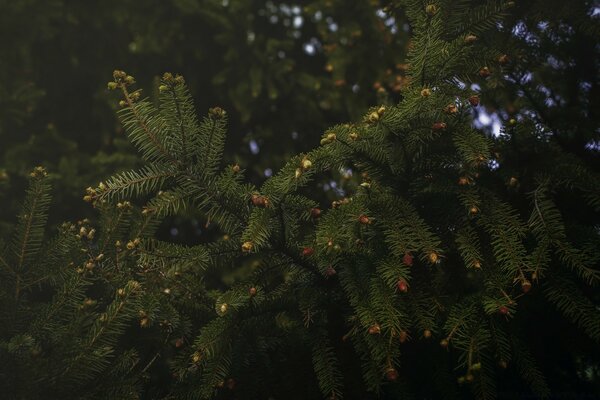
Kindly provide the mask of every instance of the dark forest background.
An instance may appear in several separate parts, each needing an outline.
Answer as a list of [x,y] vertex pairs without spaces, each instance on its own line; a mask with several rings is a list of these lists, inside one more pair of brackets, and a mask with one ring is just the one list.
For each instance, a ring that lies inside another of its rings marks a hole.
[[[384,1],[323,0],[303,2],[240,0],[116,0],[94,1],[66,0],[0,0],[0,236],[4,237],[15,218],[30,169],[43,164],[53,175],[54,197],[50,219],[53,224],[93,215],[93,209],[81,200],[85,189],[114,173],[140,164],[114,113],[120,106],[105,85],[116,67],[135,75],[140,87],[155,89],[145,94],[156,99],[159,78],[166,70],[184,75],[200,113],[215,105],[225,108],[230,119],[225,162],[241,164],[252,182],[259,184],[292,155],[315,147],[327,126],[359,119],[371,105],[399,101],[406,78],[405,58],[410,46],[410,28],[399,11],[393,19],[382,11],[388,4]],[[514,11],[495,29],[479,39],[519,62],[508,74],[474,86],[484,105],[474,115],[476,125],[492,134],[502,126],[523,115],[537,118],[560,135],[561,146],[587,159],[598,171],[598,125],[600,106],[598,70],[599,58],[598,42],[600,9],[595,1],[532,0],[515,2]],[[564,331],[565,340],[558,343],[539,337],[530,339],[538,359],[561,368],[545,372],[560,391],[572,392],[583,385],[591,391],[599,388],[600,350],[549,313],[526,323],[543,325],[545,331]],[[166,222],[160,234],[182,244],[202,241],[203,222],[190,215]],[[321,184],[323,199],[344,186],[342,173]]]

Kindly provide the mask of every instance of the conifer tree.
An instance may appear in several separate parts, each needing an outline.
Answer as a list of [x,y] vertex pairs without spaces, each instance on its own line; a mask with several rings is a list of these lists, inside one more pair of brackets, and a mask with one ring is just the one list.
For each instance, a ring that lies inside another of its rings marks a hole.
[[[600,280],[597,227],[600,210],[599,174],[585,158],[568,151],[544,123],[525,115],[510,121],[497,138],[472,127],[473,112],[481,103],[470,83],[498,83],[515,61],[479,40],[514,5],[509,1],[488,1],[473,8],[469,2],[408,0],[401,3],[411,21],[413,36],[408,62],[410,79],[400,102],[373,106],[361,121],[329,127],[314,150],[296,156],[260,187],[245,183],[242,165],[222,165],[227,113],[217,106],[199,121],[183,77],[167,73],[161,81],[158,107],[143,97],[132,76],[117,70],[109,87],[122,93],[120,118],[146,164],[140,169],[119,173],[86,192],[85,198],[103,213],[139,203],[142,207],[136,219],[144,234],[134,225],[123,237],[130,262],[118,269],[120,253],[113,246],[105,258],[110,275],[97,278],[104,289],[105,315],[123,311],[100,348],[116,346],[114,336],[124,336],[125,319],[141,325],[166,320],[178,339],[157,353],[171,372],[159,392],[153,392],[141,375],[149,371],[161,372],[150,357],[148,369],[132,369],[131,384],[119,373],[111,389],[140,387],[137,394],[151,398],[420,398],[495,398],[498,393],[516,393],[506,381],[541,398],[550,397],[552,387],[530,347],[530,338],[548,334],[529,322],[540,309],[553,308],[596,347],[600,339],[600,317],[593,291]],[[13,276],[3,294],[4,315],[19,322],[31,315],[10,317],[11,293],[17,306],[22,292],[22,265],[35,265],[47,199],[36,185],[44,179],[35,177],[22,222],[3,264]],[[201,214],[216,227],[213,241],[188,247],[154,239],[150,229],[166,217],[188,212]],[[42,340],[37,326],[21,322],[2,335],[2,351],[16,358]],[[343,187],[345,194],[330,205],[318,204],[314,194],[317,181],[340,171],[351,176]],[[95,375],[100,376],[129,352],[121,343],[122,355],[84,352],[97,357],[72,378],[80,388]],[[95,262],[104,236],[113,231],[114,214],[100,218],[103,234],[96,244],[74,264]],[[132,307],[119,309],[119,287],[132,292]],[[98,333],[100,321],[77,329],[95,338]],[[20,364],[47,379],[49,372],[19,359]],[[79,342],[71,349],[81,355],[82,343],[95,346],[94,340]],[[583,212],[573,215],[568,207],[575,202]],[[37,198],[43,203],[41,211],[31,211]],[[37,284],[38,274],[27,278],[25,285]],[[84,356],[66,356],[55,353],[64,360],[80,360]],[[72,275],[89,279],[87,271]],[[70,313],[64,320],[81,321]]]

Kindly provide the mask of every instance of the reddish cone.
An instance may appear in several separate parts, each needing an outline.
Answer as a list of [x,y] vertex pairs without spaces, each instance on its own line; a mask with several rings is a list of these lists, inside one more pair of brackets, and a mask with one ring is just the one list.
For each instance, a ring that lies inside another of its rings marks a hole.
[[399,279],[397,283],[397,287],[400,292],[404,293],[408,292],[408,286],[406,281],[402,279]]
[[312,256],[310,255],[314,254],[314,249],[311,247],[304,247],[302,251],[302,255],[305,257]]
[[396,369],[392,367],[391,367],[387,369],[385,373],[386,380],[393,382],[397,380],[399,376],[399,375]]

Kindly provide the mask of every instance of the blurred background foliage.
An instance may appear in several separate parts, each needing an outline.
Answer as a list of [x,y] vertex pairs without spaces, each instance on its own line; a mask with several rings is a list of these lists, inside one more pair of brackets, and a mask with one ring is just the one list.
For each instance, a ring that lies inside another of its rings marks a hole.
[[[371,105],[399,101],[406,80],[404,58],[410,47],[410,31],[400,3],[375,0],[317,0],[305,2],[243,0],[132,0],[85,2],[73,0],[0,0],[0,202],[0,234],[16,213],[16,207],[24,188],[24,177],[34,165],[44,165],[55,176],[55,204],[51,218],[55,222],[87,216],[91,211],[80,199],[85,186],[93,186],[108,175],[135,165],[138,157],[131,150],[115,115],[118,105],[105,86],[114,68],[121,68],[136,76],[140,87],[156,89],[158,78],[165,70],[184,74],[200,113],[217,104],[228,111],[230,127],[225,161],[240,163],[254,183],[259,183],[280,167],[290,155],[318,146],[319,138],[328,125],[358,120]],[[486,107],[475,111],[475,124],[494,134],[509,120],[527,114],[550,126],[561,145],[597,164],[598,110],[598,8],[593,0],[532,0],[515,2],[514,10],[499,27],[483,38],[515,62],[509,75],[496,74],[480,85],[474,85]],[[325,197],[333,197],[343,186],[343,174],[323,183]],[[467,8],[472,0],[460,0]],[[189,240],[183,232],[170,230]],[[190,229],[192,237],[201,231]],[[157,94],[147,90],[146,95],[153,97]]]

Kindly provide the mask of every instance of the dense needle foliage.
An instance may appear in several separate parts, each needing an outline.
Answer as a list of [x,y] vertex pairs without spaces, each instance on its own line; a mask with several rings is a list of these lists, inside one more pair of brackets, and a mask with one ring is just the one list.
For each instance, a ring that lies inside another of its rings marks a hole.
[[[590,395],[598,388],[600,325],[597,288],[600,278],[600,182],[596,98],[597,62],[583,69],[572,99],[560,82],[538,86],[537,80],[559,79],[561,69],[535,65],[532,60],[552,57],[541,50],[525,56],[520,51],[552,37],[559,43],[570,35],[561,24],[542,27],[539,35],[513,52],[506,45],[520,34],[535,35],[526,29],[505,32],[519,6],[510,1],[434,1],[408,0],[391,3],[381,13],[410,22],[410,46],[397,96],[383,96],[358,119],[325,129],[316,148],[293,156],[262,185],[247,176],[247,165],[224,162],[229,113],[215,106],[200,118],[183,75],[164,73],[151,97],[145,97],[132,76],[117,69],[107,87],[121,94],[119,120],[141,158],[138,168],[119,172],[86,191],[83,199],[96,210],[95,218],[62,224],[57,235],[46,232],[53,174],[38,166],[29,175],[29,188],[11,236],[0,242],[0,388],[9,398],[286,399],[325,398],[514,398],[519,392],[545,399],[555,394]],[[175,244],[160,231],[175,218],[193,218],[203,223],[201,240]],[[597,39],[599,30],[582,2],[564,15],[571,22],[581,18],[577,35]],[[503,122],[497,134],[473,126],[486,102],[493,117]],[[323,182],[335,183],[337,190],[331,203],[322,192]],[[553,63],[569,57],[569,49],[557,48]]]

